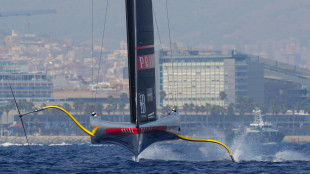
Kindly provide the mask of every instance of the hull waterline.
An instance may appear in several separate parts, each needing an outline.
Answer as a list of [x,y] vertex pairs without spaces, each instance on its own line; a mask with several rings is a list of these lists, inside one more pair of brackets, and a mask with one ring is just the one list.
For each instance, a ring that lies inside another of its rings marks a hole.
[[166,118],[140,125],[137,129],[135,124],[127,123],[120,123],[108,122],[98,118],[91,118],[91,129],[94,130],[94,137],[91,138],[91,142],[94,144],[114,144],[119,145],[127,149],[137,156],[145,149],[152,144],[160,141],[175,140],[179,139],[175,134],[170,132],[179,133],[180,127],[179,128],[180,122],[178,116],[171,116]]

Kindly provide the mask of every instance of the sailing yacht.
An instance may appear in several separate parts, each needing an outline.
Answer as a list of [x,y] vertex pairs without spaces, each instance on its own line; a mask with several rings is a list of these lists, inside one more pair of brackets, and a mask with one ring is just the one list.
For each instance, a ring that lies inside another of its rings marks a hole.
[[126,0],[127,34],[128,53],[129,85],[130,107],[130,123],[126,124],[107,122],[95,117],[91,118],[90,124],[92,130],[96,130],[94,135],[91,139],[91,143],[98,144],[109,143],[121,145],[135,154],[138,155],[146,148],[154,142],[178,139],[178,138],[174,133],[179,134],[180,128],[180,120],[177,113],[175,112],[163,119],[157,119],[156,102],[156,95],[154,43],[153,19],[152,4],[152,0]]
[[[29,114],[49,109],[57,109],[62,111],[66,114],[87,134],[91,136],[91,142],[94,144],[116,144],[130,150],[136,157],[149,146],[155,142],[180,139],[188,141],[209,142],[219,144],[225,148],[234,162],[233,156],[227,146],[219,141],[207,139],[197,139],[189,138],[179,135],[180,129],[180,119],[175,109],[172,109],[171,113],[164,118],[158,119],[156,107],[156,83],[154,47],[153,14],[152,9],[152,0],[126,0],[126,9],[128,56],[130,107],[130,123],[121,123],[104,121],[93,113],[90,122],[91,132],[82,126],[71,114],[61,107],[55,106],[47,106],[31,112],[23,114],[20,113],[12,88],[11,87],[12,94],[24,129],[22,117]],[[25,129],[24,130],[25,135],[28,143],[28,141]]]

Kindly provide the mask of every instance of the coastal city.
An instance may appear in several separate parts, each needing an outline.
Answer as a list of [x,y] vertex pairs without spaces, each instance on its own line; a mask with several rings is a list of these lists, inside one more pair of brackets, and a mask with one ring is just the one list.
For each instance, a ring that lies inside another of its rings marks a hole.
[[[216,127],[228,132],[239,124],[239,120],[243,120],[243,124],[250,124],[253,115],[252,111],[255,106],[260,106],[269,121],[277,121],[276,125],[289,135],[305,134],[310,122],[307,116],[310,109],[307,101],[310,72],[308,66],[309,48],[300,46],[299,41],[295,39],[278,43],[273,43],[273,47],[268,46],[272,43],[266,43],[255,45],[245,45],[242,52],[235,50],[234,45],[222,45],[223,51],[214,51],[211,47],[204,49],[192,49],[178,48],[177,43],[173,43],[172,48],[162,46],[155,54],[157,58],[158,87],[159,91],[157,93],[159,114],[165,115],[173,107],[179,108],[183,127],[192,129],[200,126],[207,127]],[[24,112],[29,112],[36,108],[40,108],[47,105],[59,105],[76,115],[84,125],[89,125],[89,114],[95,109],[103,117],[108,120],[124,122],[129,121],[129,93],[127,50],[127,45],[126,41],[121,41],[117,50],[107,50],[100,45],[94,45],[92,52],[91,45],[74,45],[69,39],[61,40],[53,36],[47,37],[40,37],[33,34],[26,34],[13,30],[9,35],[0,35],[2,41],[0,54],[1,60],[0,70],[1,102],[1,135],[22,135],[16,108],[13,102],[13,97],[9,87],[8,78],[11,84],[19,105]],[[83,134],[78,127],[73,126],[69,119],[60,115],[54,118],[44,118],[56,113],[45,112],[27,118],[29,126],[28,130],[33,134],[52,135],[62,135]],[[299,115],[294,117],[296,123],[292,123],[291,115]],[[281,118],[275,117],[280,114]]]
[[309,173],[310,146],[310,45],[309,0],[245,0],[196,1],[182,0],[77,0],[73,1],[53,0],[2,0],[0,4],[0,173],[273,173]]

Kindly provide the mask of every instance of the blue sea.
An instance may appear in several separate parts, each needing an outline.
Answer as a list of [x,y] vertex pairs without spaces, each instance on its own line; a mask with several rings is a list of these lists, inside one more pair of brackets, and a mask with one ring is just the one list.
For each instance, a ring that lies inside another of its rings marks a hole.
[[255,144],[240,142],[235,143],[230,147],[237,162],[231,162],[228,154],[224,148],[215,144],[177,141],[159,143],[152,145],[138,157],[138,162],[134,162],[134,156],[129,152],[121,147],[114,145],[71,144],[30,144],[30,148],[25,144],[16,144],[6,143],[0,144],[0,173],[101,173],[198,173],[310,173],[310,144],[290,143],[281,143]]

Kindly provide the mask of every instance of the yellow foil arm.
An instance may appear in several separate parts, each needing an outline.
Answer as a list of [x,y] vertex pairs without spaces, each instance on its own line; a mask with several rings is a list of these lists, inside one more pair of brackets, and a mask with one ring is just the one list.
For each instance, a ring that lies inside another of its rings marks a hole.
[[218,144],[224,147],[228,152],[230,156],[232,161],[235,162],[235,161],[231,152],[227,146],[225,144],[215,140],[207,139],[197,139],[185,137],[174,132],[170,131],[168,131],[174,134],[179,138],[183,140],[189,141],[204,142],[210,142]]
[[96,136],[94,135],[96,131],[98,128],[96,128],[91,132],[81,125],[69,112],[62,108],[57,106],[48,106],[46,107],[41,108],[45,110],[46,109],[47,109],[51,108],[60,110],[64,112],[66,114],[75,122],[77,126],[87,134],[91,136]]

